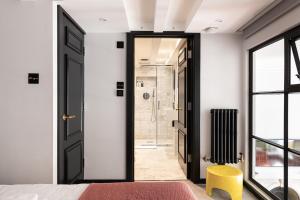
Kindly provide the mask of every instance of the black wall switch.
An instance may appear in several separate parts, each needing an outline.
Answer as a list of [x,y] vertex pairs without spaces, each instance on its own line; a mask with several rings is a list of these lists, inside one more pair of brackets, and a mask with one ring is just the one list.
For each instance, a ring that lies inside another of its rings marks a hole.
[[117,96],[124,96],[123,90],[117,90]]
[[117,89],[124,89],[124,82],[117,82]]
[[117,41],[117,48],[124,48],[124,42],[122,41]]
[[39,74],[37,73],[29,73],[28,76],[28,84],[39,84]]

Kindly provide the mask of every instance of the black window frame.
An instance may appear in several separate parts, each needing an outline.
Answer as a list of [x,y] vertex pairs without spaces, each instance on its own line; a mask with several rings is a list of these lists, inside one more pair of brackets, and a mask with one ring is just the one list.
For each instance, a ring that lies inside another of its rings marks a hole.
[[[300,26],[287,31],[268,40],[254,47],[249,50],[249,79],[248,110],[249,108],[248,115],[249,119],[248,124],[248,137],[249,163],[248,168],[249,176],[249,180],[253,183],[259,188],[267,194],[274,199],[279,199],[267,189],[257,181],[253,177],[253,141],[254,139],[276,147],[282,149],[284,153],[284,161],[283,165],[284,175],[284,199],[287,199],[288,195],[288,153],[292,153],[300,156],[300,151],[295,150],[288,147],[288,142],[289,138],[288,133],[288,120],[289,98],[289,94],[296,93],[300,93],[300,84],[295,84],[291,85],[291,80],[290,76],[291,72],[291,41],[293,40],[300,39]],[[279,41],[283,39],[284,41],[284,91],[256,92],[253,91],[253,53],[261,49]],[[253,97],[256,95],[266,95],[269,94],[284,94],[284,117],[283,115],[284,123],[283,146],[266,139],[255,136],[253,132]]]

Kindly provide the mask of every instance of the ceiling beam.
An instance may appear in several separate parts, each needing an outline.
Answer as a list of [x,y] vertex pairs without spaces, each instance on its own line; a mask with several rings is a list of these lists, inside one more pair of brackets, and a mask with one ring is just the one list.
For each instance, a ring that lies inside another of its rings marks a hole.
[[283,0],[278,3],[276,0],[275,5],[274,7],[271,3],[271,9],[268,9],[267,12],[263,12],[263,14],[259,14],[258,17],[256,17],[238,30],[239,32],[243,32],[243,34],[244,38],[248,38],[265,27],[273,22],[277,19],[296,7],[300,5],[300,1],[290,0]]
[[165,30],[165,26],[167,21],[168,12],[169,8],[170,0],[156,0],[155,5],[154,22],[154,32],[163,32]]
[[196,14],[197,14],[197,12],[199,9],[203,1],[204,0],[192,0],[194,1],[190,8],[190,9],[186,18],[185,25],[185,30],[187,30]]

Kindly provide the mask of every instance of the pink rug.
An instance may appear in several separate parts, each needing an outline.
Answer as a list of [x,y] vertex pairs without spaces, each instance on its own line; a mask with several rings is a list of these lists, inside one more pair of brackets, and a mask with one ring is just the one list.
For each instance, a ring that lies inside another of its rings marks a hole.
[[101,183],[90,184],[86,190],[83,193],[80,198],[80,200],[196,200],[196,198],[187,184],[180,182],[131,182],[129,183],[105,183],[101,184]]

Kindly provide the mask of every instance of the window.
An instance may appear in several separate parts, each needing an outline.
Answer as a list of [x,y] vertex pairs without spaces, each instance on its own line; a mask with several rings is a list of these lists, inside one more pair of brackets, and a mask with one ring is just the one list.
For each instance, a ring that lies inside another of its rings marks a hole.
[[250,63],[249,92],[249,147],[250,161],[249,168],[250,180],[257,185],[274,199],[292,199],[295,197],[300,197],[300,59],[300,27],[298,27],[264,43],[250,50],[249,55]]
[[299,58],[300,48],[300,39],[298,38],[296,39],[291,39],[290,41],[291,51],[290,49],[291,59],[290,57],[291,63],[291,67],[290,65],[291,71],[290,75],[291,83],[292,84],[300,84],[300,62]]

